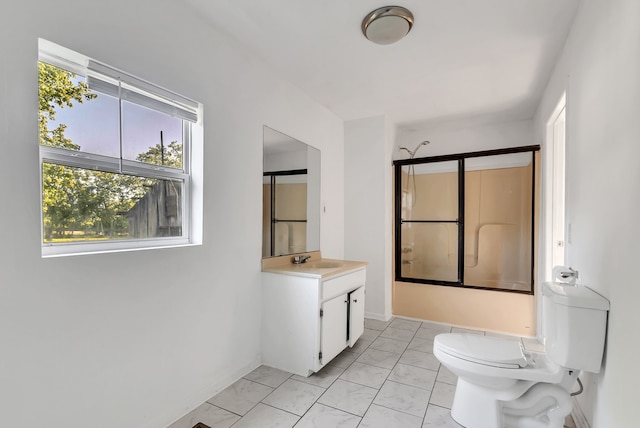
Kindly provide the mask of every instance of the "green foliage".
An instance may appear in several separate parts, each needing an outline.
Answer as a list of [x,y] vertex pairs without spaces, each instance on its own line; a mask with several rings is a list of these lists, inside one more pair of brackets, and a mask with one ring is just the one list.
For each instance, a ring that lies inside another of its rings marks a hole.
[[160,144],[150,148],[147,152],[139,154],[136,159],[138,161],[156,165],[162,165],[175,168],[182,168],[182,145],[176,141],[172,141],[169,145],[165,147]]
[[[58,237],[67,235],[76,236],[73,240],[82,239],[96,235],[113,238],[126,237],[128,222],[124,214],[132,208],[137,200],[143,197],[149,187],[155,180],[131,176],[43,163],[43,204],[45,241],[51,241]],[[78,239],[78,232],[82,233]]]
[[48,122],[55,120],[56,112],[56,106],[61,108],[68,107],[73,107],[75,101],[81,103],[96,98],[96,94],[91,93],[85,82],[79,82],[76,86],[72,79],[77,77],[72,73],[42,62],[39,62],[39,126],[40,144],[48,146],[57,147],[75,150],[79,150],[79,146],[72,143],[71,140],[65,137],[64,132],[67,126],[61,123],[53,130],[48,129]]
[[[42,200],[44,235],[44,242],[59,242],[63,237],[71,235],[70,240],[83,240],[103,236],[111,239],[127,237],[128,220],[125,215],[157,180],[90,170],[47,163],[42,164]],[[72,108],[75,103],[82,103],[97,98],[97,94],[91,92],[85,82],[74,83],[75,75],[65,70],[40,62],[39,67],[39,137],[41,145],[80,151],[80,147],[65,136],[66,124],[59,124],[52,131],[48,128],[50,123],[55,120],[56,108]],[[164,148],[159,144],[138,155],[137,160],[148,163],[163,165],[178,168],[182,168],[182,146],[174,141]]]

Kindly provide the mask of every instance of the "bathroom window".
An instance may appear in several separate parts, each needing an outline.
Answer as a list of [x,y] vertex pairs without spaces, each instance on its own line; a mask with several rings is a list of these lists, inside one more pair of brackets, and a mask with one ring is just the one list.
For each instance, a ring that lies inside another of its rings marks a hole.
[[395,161],[395,260],[396,280],[421,283],[527,293],[533,293],[535,230],[537,218],[535,214],[536,180],[536,161],[539,145],[517,148]]
[[39,117],[39,144],[41,179],[42,235],[42,255],[49,256],[190,244],[191,170],[190,166],[193,125],[198,122],[199,107],[198,103],[126,73],[44,40],[40,40],[38,69]]

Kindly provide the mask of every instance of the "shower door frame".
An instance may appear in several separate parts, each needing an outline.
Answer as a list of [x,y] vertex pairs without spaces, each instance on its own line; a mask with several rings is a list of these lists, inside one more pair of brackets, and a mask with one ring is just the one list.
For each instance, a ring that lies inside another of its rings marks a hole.
[[[534,279],[535,257],[535,235],[536,227],[535,223],[536,195],[536,152],[540,151],[540,145],[532,145],[510,148],[498,149],[400,160],[393,161],[394,171],[394,214],[395,248],[394,254],[395,264],[395,280],[399,281],[466,288],[508,292],[533,295],[535,290]],[[532,153],[531,237],[530,290],[514,290],[471,285],[464,283],[464,256],[465,240],[464,236],[465,200],[465,159],[520,153]],[[446,221],[440,220],[402,220],[402,166],[456,161],[458,166],[457,176],[458,180],[458,219]],[[402,223],[456,223],[458,227],[458,281],[453,281],[407,277],[402,276]]]
[[307,220],[293,219],[278,219],[276,216],[276,203],[277,177],[293,176],[300,175],[308,175],[308,169],[303,169],[288,170],[276,171],[271,171],[263,172],[263,177],[270,177],[270,189],[269,187],[270,195],[269,197],[270,201],[270,219],[269,217],[270,230],[269,243],[270,253],[268,257],[275,257],[275,240],[274,238],[276,230],[276,224],[281,222],[290,223],[307,223]]

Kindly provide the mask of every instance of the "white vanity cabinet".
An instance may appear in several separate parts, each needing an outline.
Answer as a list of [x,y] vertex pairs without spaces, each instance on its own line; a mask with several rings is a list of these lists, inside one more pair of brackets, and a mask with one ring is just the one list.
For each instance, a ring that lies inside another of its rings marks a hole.
[[366,270],[363,262],[356,268],[347,271],[341,270],[334,274],[329,270],[322,272],[302,268],[292,273],[263,272],[263,297],[262,354],[263,364],[303,376],[307,376],[319,370],[348,346],[353,346],[364,331],[364,306]]

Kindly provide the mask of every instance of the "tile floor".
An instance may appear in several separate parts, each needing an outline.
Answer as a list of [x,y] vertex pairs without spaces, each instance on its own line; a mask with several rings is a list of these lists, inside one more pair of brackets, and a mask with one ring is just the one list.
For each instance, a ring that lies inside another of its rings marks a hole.
[[214,428],[247,428],[251,427],[270,428],[294,427],[299,428],[391,428],[462,427],[449,416],[457,377],[440,364],[432,353],[434,336],[442,332],[459,331],[485,334],[481,331],[471,331],[434,323],[395,318],[387,322],[365,319],[365,332],[353,348],[348,348],[316,374],[306,378],[265,366],[260,366],[173,424],[168,428],[191,428],[199,422]]

